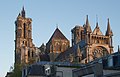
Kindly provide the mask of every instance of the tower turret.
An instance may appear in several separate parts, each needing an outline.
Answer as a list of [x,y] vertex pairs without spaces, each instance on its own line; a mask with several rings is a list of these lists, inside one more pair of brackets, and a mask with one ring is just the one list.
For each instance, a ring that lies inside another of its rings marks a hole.
[[108,20],[107,27],[106,36],[113,36],[113,33],[110,27],[109,17]]
[[91,33],[92,31],[89,23],[88,16],[87,14],[86,19],[86,24],[85,28],[86,32]]
[[86,40],[85,38],[86,44],[90,44],[91,40],[91,36],[90,36],[92,32],[89,22],[88,18],[88,14],[86,17],[86,23],[84,27],[85,27],[85,34]]
[[109,19],[108,17],[107,29],[106,34],[104,35],[108,36],[108,40],[107,41],[110,48],[110,53],[114,52],[113,51],[113,40],[112,39],[113,33],[110,27],[110,24]]
[[77,47],[77,51],[76,54],[77,62],[80,62],[82,59],[82,54],[78,43]]

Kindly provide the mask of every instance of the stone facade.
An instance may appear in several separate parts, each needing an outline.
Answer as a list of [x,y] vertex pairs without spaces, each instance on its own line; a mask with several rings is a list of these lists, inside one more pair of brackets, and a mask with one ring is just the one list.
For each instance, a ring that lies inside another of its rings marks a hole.
[[67,49],[68,49],[70,45],[69,42],[69,41],[62,33],[57,27],[56,29],[52,36],[46,45],[46,50],[48,53],[50,57],[50,61],[54,61],[57,56],[62,52],[63,52]]
[[32,41],[32,19],[30,18],[26,18],[24,7],[21,12],[18,16],[15,22],[15,27],[16,25],[15,32],[15,63],[30,63],[34,61],[34,60],[48,61],[63,61],[72,62],[87,63],[96,59],[110,54],[113,53],[112,37],[113,35],[112,31],[110,27],[110,23],[108,18],[107,29],[105,35],[102,33],[99,27],[98,23],[97,21],[96,26],[94,30],[92,31],[91,27],[89,23],[88,17],[87,15],[86,22],[83,26],[76,25],[71,31],[72,33],[72,47],[70,47],[70,43],[69,41],[57,27],[53,34],[49,40],[46,44],[46,47],[44,44],[40,47],[39,48],[35,47],[35,46]]
[[95,59],[108,55],[112,53],[113,53],[112,37],[113,35],[112,30],[110,28],[110,23],[108,18],[107,30],[105,35],[103,35],[99,27],[98,23],[97,21],[96,26],[94,30],[92,31],[91,27],[88,20],[88,16],[87,15],[86,22],[83,26],[78,26],[78,25],[74,27],[71,31],[72,33],[72,46],[71,48],[66,50],[65,53],[63,53],[59,56],[58,57],[56,60],[57,61],[62,61],[77,62],[75,61],[82,63],[87,63],[94,60]]
[[35,56],[36,48],[33,43],[32,40],[32,19],[30,18],[26,18],[25,13],[24,6],[21,12],[21,14],[20,12],[15,22],[15,63],[17,63],[22,64],[31,62],[35,60],[36,54]]

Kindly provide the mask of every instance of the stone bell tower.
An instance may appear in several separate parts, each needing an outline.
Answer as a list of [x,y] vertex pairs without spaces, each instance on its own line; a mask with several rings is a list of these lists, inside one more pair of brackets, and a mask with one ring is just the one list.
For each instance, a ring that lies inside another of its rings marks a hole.
[[35,56],[35,47],[32,41],[32,24],[31,26],[32,22],[32,19],[30,18],[26,18],[26,16],[25,11],[23,6],[21,13],[20,12],[15,22],[15,63],[24,64],[24,63],[28,63],[32,60],[34,60]]

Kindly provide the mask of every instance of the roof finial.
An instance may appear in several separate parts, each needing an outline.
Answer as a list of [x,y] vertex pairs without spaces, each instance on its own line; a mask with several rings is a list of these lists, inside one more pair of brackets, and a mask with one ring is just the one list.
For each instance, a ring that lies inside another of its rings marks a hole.
[[25,10],[24,9],[24,5],[22,9],[24,12]]
[[21,12],[22,17],[26,18],[25,17],[25,12],[24,5]]
[[96,21],[98,24],[98,15],[96,13]]
[[56,24],[56,30],[58,28],[58,24]]
[[98,28],[98,17],[96,13],[96,28]]
[[86,15],[86,23],[88,23],[88,15]]

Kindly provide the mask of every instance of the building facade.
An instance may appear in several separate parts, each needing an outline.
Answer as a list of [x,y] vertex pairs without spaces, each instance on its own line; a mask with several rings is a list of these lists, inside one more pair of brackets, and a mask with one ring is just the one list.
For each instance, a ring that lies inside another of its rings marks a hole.
[[21,14],[20,12],[15,22],[15,63],[23,64],[33,62],[35,60],[36,54],[36,48],[32,41],[33,40],[32,37],[32,19],[30,18],[26,18],[26,16],[24,8],[24,6],[21,12]]
[[97,21],[96,26],[94,30],[92,31],[91,27],[89,23],[88,16],[86,18],[86,23],[82,26],[77,25],[71,30],[72,34],[72,47],[70,47],[70,43],[69,41],[57,27],[53,34],[49,40],[46,44],[46,47],[44,44],[39,48],[35,47],[35,46],[32,41],[32,19],[30,18],[26,18],[24,7],[21,12],[18,16],[15,22],[15,27],[16,25],[15,32],[15,63],[29,63],[33,62],[38,59],[44,61],[67,61],[72,62],[87,63],[101,57],[103,57],[112,53],[113,53],[113,47],[112,43],[113,43],[112,39],[113,33],[110,27],[110,23],[108,18],[108,20],[106,33],[104,35],[101,31],[99,27],[98,23]]
[[61,52],[63,52],[70,47],[70,45],[69,41],[57,27],[50,39],[46,45],[46,50],[48,53],[50,57],[50,61],[54,61]]
[[57,61],[64,61],[77,62],[75,61],[82,63],[80,62],[85,63],[87,63],[94,60],[95,59],[108,55],[112,53],[113,53],[113,48],[112,41],[113,43],[112,38],[113,34],[111,29],[110,27],[110,23],[108,18],[107,29],[105,35],[102,33],[99,27],[98,23],[97,21],[96,26],[94,30],[92,31],[91,27],[89,23],[88,17],[87,15],[86,22],[83,26],[76,25],[78,26],[76,26],[71,30],[72,34],[72,47],[69,49],[64,52],[66,53],[63,53],[59,56],[58,57],[56,60]]

